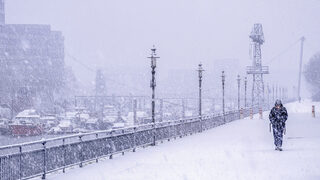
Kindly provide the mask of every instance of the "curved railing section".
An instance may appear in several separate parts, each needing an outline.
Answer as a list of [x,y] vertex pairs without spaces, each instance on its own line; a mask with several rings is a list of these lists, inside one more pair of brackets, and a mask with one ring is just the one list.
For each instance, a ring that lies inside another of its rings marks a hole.
[[8,146],[0,147],[0,180],[28,179],[41,175],[44,180],[47,174],[59,170],[65,171],[67,167],[78,165],[82,167],[84,162],[93,161],[98,162],[99,158],[107,157],[111,158],[115,154],[127,151],[135,151],[137,147],[144,147],[160,141],[169,140],[173,138],[189,135],[213,128],[232,121],[255,114],[260,111],[256,108],[249,108],[228,112],[224,115],[220,114],[185,119],[147,124],[114,130],[98,131],[90,133],[86,133],[61,137]]

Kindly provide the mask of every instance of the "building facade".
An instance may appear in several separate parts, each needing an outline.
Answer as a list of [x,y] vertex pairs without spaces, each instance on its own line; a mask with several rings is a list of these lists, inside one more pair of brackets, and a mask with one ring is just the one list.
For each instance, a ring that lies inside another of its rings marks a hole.
[[4,1],[6,0],[0,0],[0,23],[1,25],[5,24],[5,6]]
[[57,31],[52,31],[50,25],[7,24],[5,25],[4,0],[0,0],[0,101],[1,105],[5,104],[12,108],[16,112],[29,108],[34,108],[35,106],[46,107],[52,106],[54,99],[53,94],[63,85],[64,65],[64,38],[61,32]]

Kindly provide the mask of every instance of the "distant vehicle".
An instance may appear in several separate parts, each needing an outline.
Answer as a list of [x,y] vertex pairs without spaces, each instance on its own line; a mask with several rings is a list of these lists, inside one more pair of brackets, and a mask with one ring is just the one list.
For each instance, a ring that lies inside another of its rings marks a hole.
[[117,122],[119,123],[113,123],[113,125],[112,129],[117,129],[125,127],[125,123]]
[[10,131],[13,136],[28,136],[39,135],[43,133],[44,131],[44,124],[45,123],[41,122],[40,115],[33,109],[28,109],[19,113],[14,119],[13,123],[8,125]]
[[85,123],[85,127],[88,129],[93,130],[97,130],[98,128],[98,119],[96,118],[89,118]]
[[42,123],[46,126],[44,127],[47,131],[48,130],[57,125],[58,125],[58,120],[56,116],[54,115],[45,115],[40,118]]
[[136,114],[136,122],[134,122],[134,112],[129,112],[126,118],[127,120],[128,125],[134,125],[143,124],[144,121],[146,121],[144,120],[148,118],[148,114],[146,112],[142,111],[137,111]]
[[63,133],[62,129],[58,126],[54,127],[53,127],[47,132],[50,134],[59,134]]
[[73,133],[73,129],[72,122],[69,120],[64,120],[60,121],[60,122],[58,126],[62,131],[64,133]]
[[91,131],[83,128],[75,128],[74,130],[73,128],[73,133],[86,133]]

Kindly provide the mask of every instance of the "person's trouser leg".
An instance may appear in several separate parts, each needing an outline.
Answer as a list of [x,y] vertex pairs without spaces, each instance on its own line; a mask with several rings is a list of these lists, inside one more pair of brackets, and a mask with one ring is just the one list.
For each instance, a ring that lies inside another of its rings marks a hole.
[[274,143],[276,147],[280,147],[282,146],[283,136],[283,130],[280,128],[274,127],[273,130],[274,139]]
[[278,147],[282,147],[283,137],[283,129],[281,128],[282,129],[278,129],[278,136],[279,140],[277,141],[279,141],[278,145],[280,146]]
[[277,147],[278,147],[278,141],[277,130],[274,126],[273,131],[274,141],[274,145]]

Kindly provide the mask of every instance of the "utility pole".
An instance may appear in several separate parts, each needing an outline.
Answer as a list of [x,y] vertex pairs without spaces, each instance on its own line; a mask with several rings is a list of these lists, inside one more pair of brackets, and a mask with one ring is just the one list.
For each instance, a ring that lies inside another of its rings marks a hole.
[[244,81],[245,85],[245,97],[244,102],[245,100],[244,105],[246,108],[247,106],[247,78],[246,76]]
[[276,85],[275,93],[276,91],[275,95],[277,101],[278,98],[278,84],[276,84]]
[[272,90],[272,99],[274,103],[275,101],[275,88],[273,83]]
[[163,120],[163,99],[160,99],[160,122],[164,121]]
[[199,83],[199,117],[201,126],[200,128],[200,132],[202,132],[202,74],[204,70],[202,67],[202,66],[201,62],[198,66],[198,70],[196,71],[198,71]]
[[133,124],[136,125],[138,124],[137,119],[137,99],[134,99],[133,102],[133,122],[134,120]]
[[238,110],[240,110],[240,84],[241,78],[240,80],[240,75],[238,75],[237,78],[238,92]]
[[182,119],[186,118],[185,117],[185,99],[182,99]]
[[222,102],[223,114],[223,118],[225,122],[225,75],[223,70],[222,72],[222,77],[221,75],[222,79]]
[[[156,56],[156,49],[154,45],[153,48],[151,50],[151,56],[147,58],[150,58],[151,60],[151,66],[152,72],[151,70],[152,77],[150,85],[152,89],[152,102],[151,106],[152,110],[151,109],[152,115],[152,122],[154,125],[154,129],[155,127],[155,89],[156,85],[155,74],[156,62],[159,57]],[[155,145],[156,144],[155,135],[153,137],[153,145]]]
[[213,97],[212,102],[212,111],[214,114],[215,110],[215,99]]
[[271,92],[269,88],[269,84],[267,84],[267,94],[268,102],[267,100],[268,106],[267,106],[269,110],[270,106],[270,92]]
[[300,91],[301,85],[301,74],[302,68],[303,52],[303,47],[305,39],[305,37],[301,37],[301,42],[300,57],[299,72],[298,87],[298,99],[300,104],[301,100]]

